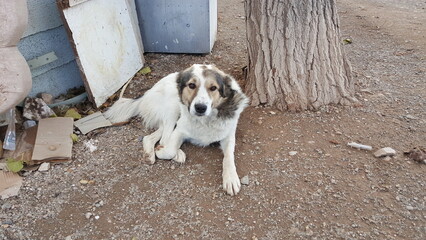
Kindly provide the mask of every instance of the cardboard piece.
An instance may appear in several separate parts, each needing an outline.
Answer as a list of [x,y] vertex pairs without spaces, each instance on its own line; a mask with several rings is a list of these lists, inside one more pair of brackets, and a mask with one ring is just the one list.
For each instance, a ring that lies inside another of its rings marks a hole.
[[108,120],[107,120],[101,112],[96,112],[81,119],[75,122],[74,125],[84,134],[86,134],[95,129],[97,129],[103,127],[111,126],[113,124]]
[[72,143],[71,135],[73,132],[73,119],[65,117],[59,117],[55,118],[40,119],[38,129],[33,152],[32,157],[32,161],[44,161],[61,159],[63,160],[67,160],[71,159],[72,153]]
[[30,164],[31,162],[31,158],[37,133],[37,126],[34,126],[24,130],[23,132],[18,134],[16,144],[16,150],[14,151],[10,151],[6,150],[3,157],[6,158],[12,158],[18,161],[22,161],[26,163],[26,164]]
[[118,1],[114,0],[101,0],[79,1],[61,0],[56,2],[59,8],[73,48],[83,81],[90,100],[98,107],[103,104],[106,100],[138,72],[143,66],[144,60],[141,39],[137,21],[136,12],[133,1],[129,0]]
[[9,172],[0,171],[0,193],[1,199],[5,199],[14,196],[18,195],[19,190],[22,185],[22,177],[15,173]]

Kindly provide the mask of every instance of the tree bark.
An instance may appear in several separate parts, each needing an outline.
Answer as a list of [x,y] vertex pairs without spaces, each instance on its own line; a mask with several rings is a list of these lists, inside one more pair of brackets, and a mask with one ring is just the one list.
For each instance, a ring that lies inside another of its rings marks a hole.
[[306,110],[316,110],[327,104],[342,104],[346,105],[357,102],[354,96],[354,85],[351,75],[351,69],[343,51],[339,37],[339,24],[335,0],[247,0],[245,4],[249,62],[246,86],[246,90],[251,99],[251,105],[267,105],[274,106],[281,110],[297,111]]

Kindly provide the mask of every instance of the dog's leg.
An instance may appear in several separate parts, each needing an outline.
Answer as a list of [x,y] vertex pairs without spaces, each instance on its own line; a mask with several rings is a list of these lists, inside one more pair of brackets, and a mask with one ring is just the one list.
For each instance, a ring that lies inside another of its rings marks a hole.
[[164,141],[164,145],[161,145],[157,146],[155,153],[158,158],[161,159],[173,160],[177,162],[181,163],[185,162],[186,156],[184,152],[179,148],[182,144],[184,139],[181,133],[176,128],[172,133],[169,139],[168,139]]
[[177,121],[165,121],[164,123],[163,121],[164,130],[163,130],[161,138],[159,143],[160,145],[164,145],[171,139],[171,135],[172,135],[175,128],[176,122]]
[[151,134],[146,136],[143,138],[144,158],[145,161],[150,164],[154,164],[155,162],[155,153],[154,148],[155,150],[155,144],[160,140],[163,130],[163,128],[161,127]]
[[237,173],[234,159],[235,141],[235,133],[236,129],[229,134],[229,136],[220,142],[224,154],[223,163],[223,171],[222,175],[223,179],[223,189],[230,195],[235,195],[239,192],[241,187],[240,180]]

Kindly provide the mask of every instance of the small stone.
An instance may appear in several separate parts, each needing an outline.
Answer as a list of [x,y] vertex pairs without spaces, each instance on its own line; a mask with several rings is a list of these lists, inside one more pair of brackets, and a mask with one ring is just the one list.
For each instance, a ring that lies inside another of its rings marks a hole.
[[91,212],[87,212],[85,215],[86,219],[90,219],[90,218],[93,214]]
[[12,204],[11,204],[7,202],[5,203],[1,206],[2,211],[3,210],[7,210],[12,208]]
[[405,207],[407,208],[406,209],[410,211],[414,210],[414,207],[410,205],[409,205]]
[[273,111],[269,111],[269,112],[271,115],[275,115],[277,113]]
[[104,204],[103,200],[100,200],[95,203],[95,207],[100,207],[104,205]]
[[13,221],[9,219],[7,219],[3,221],[2,224],[3,225],[13,225]]
[[243,177],[242,176],[241,180],[240,180],[242,185],[249,185],[249,177],[247,175]]
[[43,172],[45,172],[49,170],[50,168],[50,163],[46,162],[43,163],[39,166],[38,171]]
[[85,185],[89,183],[89,181],[84,179],[83,179],[79,181],[81,183],[79,184]]
[[95,218],[95,220],[99,220],[100,216],[96,215]]
[[65,240],[72,240],[72,237],[70,235],[66,237]]
[[403,117],[409,120],[414,120],[417,118],[412,115],[406,115]]
[[295,151],[290,151],[289,154],[291,156],[293,156],[297,154],[299,152]]
[[392,158],[393,157],[387,156],[383,158],[384,161],[389,162]]
[[393,149],[389,147],[385,147],[385,148],[380,149],[375,152],[374,151],[374,156],[377,158],[389,156],[394,156],[396,153],[397,152]]

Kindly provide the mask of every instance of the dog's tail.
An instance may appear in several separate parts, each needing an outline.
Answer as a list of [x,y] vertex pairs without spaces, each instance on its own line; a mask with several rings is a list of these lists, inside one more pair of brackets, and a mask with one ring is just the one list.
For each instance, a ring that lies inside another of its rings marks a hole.
[[110,122],[115,123],[125,122],[129,120],[131,118],[139,114],[139,108],[142,98],[137,99],[121,98],[115,102],[105,113],[104,111],[104,115]]

